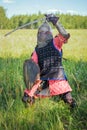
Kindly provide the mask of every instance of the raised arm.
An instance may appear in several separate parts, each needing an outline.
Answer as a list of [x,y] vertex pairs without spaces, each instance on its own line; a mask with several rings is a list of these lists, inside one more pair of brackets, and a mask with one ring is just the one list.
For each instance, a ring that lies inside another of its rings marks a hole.
[[49,22],[50,22],[56,27],[58,31],[64,38],[68,39],[70,36],[70,35],[65,29],[59,21],[59,17],[56,17],[56,16],[52,14],[47,14],[49,15],[44,15],[46,16],[46,20]]

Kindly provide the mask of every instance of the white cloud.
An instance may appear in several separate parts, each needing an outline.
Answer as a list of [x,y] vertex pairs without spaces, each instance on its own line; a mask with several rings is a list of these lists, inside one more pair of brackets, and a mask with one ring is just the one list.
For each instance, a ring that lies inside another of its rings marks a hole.
[[82,13],[79,12],[75,10],[67,10],[55,9],[50,9],[48,10],[44,13],[51,14],[49,13],[54,13],[54,14],[56,13],[63,14],[61,13],[65,14],[78,15],[87,15],[86,12]]
[[4,3],[14,3],[16,1],[12,0],[3,0]]
[[80,14],[76,11],[72,10],[67,10],[66,14],[67,13],[69,13],[73,15],[74,14]]
[[45,12],[50,13],[56,13],[61,12],[61,10],[55,9],[50,9]]

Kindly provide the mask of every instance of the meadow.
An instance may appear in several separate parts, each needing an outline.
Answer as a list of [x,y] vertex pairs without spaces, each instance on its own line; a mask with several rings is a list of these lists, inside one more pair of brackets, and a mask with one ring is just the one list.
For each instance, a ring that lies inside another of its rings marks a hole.
[[[69,33],[70,31],[71,36],[68,42],[68,43],[63,46],[63,65],[70,84],[72,88],[72,94],[77,103],[77,107],[74,109],[72,109],[66,104],[57,96],[51,98],[37,99],[34,105],[29,107],[24,107],[26,106],[22,103],[21,99],[23,95],[23,91],[26,87],[24,83],[23,76],[23,64],[26,59],[30,58],[33,50],[34,52],[34,48],[36,45],[36,40],[37,30],[19,30],[6,37],[3,35],[10,31],[8,30],[0,30],[0,130],[87,130],[87,38],[87,30],[85,29],[79,29],[77,30],[68,30]],[[52,31],[54,35],[58,32],[55,30]]]

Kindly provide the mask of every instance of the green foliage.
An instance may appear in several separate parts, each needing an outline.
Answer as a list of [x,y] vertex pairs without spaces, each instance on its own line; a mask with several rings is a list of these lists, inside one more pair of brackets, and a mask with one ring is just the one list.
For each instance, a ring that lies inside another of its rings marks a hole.
[[[0,29],[14,29],[24,24],[28,23],[32,21],[37,20],[44,17],[43,13],[42,15],[41,12],[38,12],[38,14],[26,15],[20,15],[12,16],[12,17],[8,19],[6,16],[6,10],[2,7],[0,7]],[[87,29],[87,16],[74,15],[68,14],[62,14],[56,13],[56,15],[60,17],[60,20],[62,24],[63,24],[65,28],[70,29],[77,29],[81,28],[83,29]],[[40,27],[41,22],[39,22],[34,24],[30,26],[25,27],[28,29],[28,28],[32,28],[34,29],[38,28],[39,25]]]
[[9,21],[7,17],[6,16],[6,10],[2,7],[0,5],[0,29],[4,29],[9,27],[8,26]]
[[[68,78],[68,80],[72,88],[72,94],[76,101],[78,106],[74,109],[70,109],[70,107],[61,100],[60,100],[58,96],[53,98],[37,99],[34,105],[29,107],[30,108],[25,108],[25,107],[21,100],[25,86],[23,79],[23,66],[24,60],[29,58],[36,44],[36,34],[37,30],[21,30],[16,32],[12,34],[7,37],[3,37],[3,35],[8,32],[5,30],[1,30],[0,33],[0,87],[0,130],[86,130],[87,128],[87,70],[87,50],[86,41],[87,31],[85,30],[68,30],[69,33],[70,31],[71,37],[69,41],[67,45],[66,43],[63,48],[64,52],[63,57],[67,59],[68,60],[63,60],[63,64]],[[56,33],[56,31],[53,32]]]
[[60,14],[60,20],[64,26],[68,29],[78,29],[82,28],[87,29],[87,21],[86,23],[87,19],[87,16],[74,15],[66,14],[67,15],[62,14],[61,16]]

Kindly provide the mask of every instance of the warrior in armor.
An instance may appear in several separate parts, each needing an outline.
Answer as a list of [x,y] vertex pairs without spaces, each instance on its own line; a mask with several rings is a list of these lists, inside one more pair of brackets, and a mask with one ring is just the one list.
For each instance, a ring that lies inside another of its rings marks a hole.
[[[39,27],[37,35],[37,44],[29,62],[34,62],[32,63],[36,65],[35,69],[39,71],[37,73],[34,69],[32,69],[33,66],[29,63],[26,62],[24,66],[24,72],[25,84],[27,81],[27,89],[25,89],[23,99],[22,97],[23,102],[27,102],[27,101],[31,104],[34,102],[35,96],[46,97],[58,95],[60,95],[64,101],[64,102],[68,103],[71,107],[74,107],[75,106],[75,102],[72,97],[71,92],[72,90],[68,82],[62,63],[62,47],[68,40],[70,36],[70,35],[59,22],[59,18],[52,14],[48,15],[46,15],[46,21]],[[55,26],[59,33],[59,34],[54,37],[53,36],[51,27],[48,22],[50,22]],[[36,74],[35,78],[31,78],[33,73],[34,73],[36,72]],[[29,74],[28,72],[29,70]],[[26,74],[27,72],[27,76]],[[32,80],[33,79],[35,80]],[[29,87],[30,86],[32,87]]]

